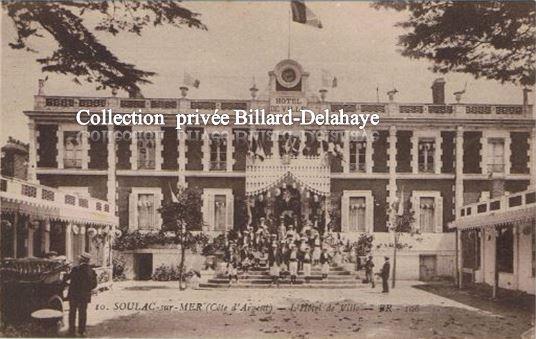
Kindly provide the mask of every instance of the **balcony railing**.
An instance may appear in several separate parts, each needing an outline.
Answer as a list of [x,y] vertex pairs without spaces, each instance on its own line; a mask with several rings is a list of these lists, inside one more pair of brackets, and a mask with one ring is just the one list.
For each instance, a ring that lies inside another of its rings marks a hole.
[[113,225],[117,225],[117,219],[114,212],[107,201],[101,200],[86,196],[82,196],[53,188],[12,178],[8,178],[0,177],[0,198],[2,198],[2,202],[12,202],[16,204],[21,204],[28,205],[37,211],[44,208],[60,218],[84,221],[89,223]]
[[[112,97],[84,97],[62,96],[36,96],[34,109],[42,111],[63,111],[67,108],[73,110],[92,108],[99,109],[106,108],[125,109],[123,110],[142,109],[159,111],[166,110],[176,110],[180,108],[186,111],[212,111],[216,109],[230,111],[237,109],[251,109],[251,101],[247,100],[196,99],[154,98],[137,99]],[[349,113],[377,113],[382,115],[395,116],[399,115],[404,116],[413,115],[418,116],[427,115],[439,118],[452,116],[473,118],[477,117],[485,119],[493,117],[499,119],[505,116],[514,116],[520,118],[531,118],[533,106],[511,105],[469,104],[471,103],[447,104],[403,103],[351,102],[329,102],[327,104],[331,111],[335,112],[341,109]],[[255,108],[269,109],[270,105],[269,100],[255,100]],[[314,110],[320,108],[322,104],[318,102],[310,102],[307,107]]]
[[461,208],[458,215],[460,219],[484,216],[499,212],[503,212],[513,210],[520,209],[532,206],[536,206],[536,189],[530,189],[530,190],[503,196],[476,203],[466,205]]

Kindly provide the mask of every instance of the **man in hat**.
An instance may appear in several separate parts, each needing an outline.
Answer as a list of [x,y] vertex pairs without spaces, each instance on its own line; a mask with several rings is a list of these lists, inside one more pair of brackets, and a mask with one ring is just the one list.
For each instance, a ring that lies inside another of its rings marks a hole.
[[94,270],[90,267],[89,263],[91,259],[91,255],[88,253],[82,253],[79,257],[79,265],[72,268],[71,272],[64,277],[64,282],[70,281],[68,292],[69,308],[69,335],[74,336],[76,327],[75,328],[76,314],[78,310],[78,333],[83,336],[85,335],[87,315],[87,306],[91,301],[91,293],[93,289],[97,287],[97,276]]
[[381,273],[380,273],[382,280],[382,286],[383,288],[382,293],[388,293],[389,291],[388,282],[390,271],[390,266],[389,257],[385,256],[385,261],[381,270]]

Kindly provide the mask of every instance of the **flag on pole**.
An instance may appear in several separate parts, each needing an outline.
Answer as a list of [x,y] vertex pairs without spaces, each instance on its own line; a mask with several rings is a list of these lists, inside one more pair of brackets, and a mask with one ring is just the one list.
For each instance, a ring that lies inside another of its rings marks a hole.
[[184,85],[190,87],[199,88],[200,84],[200,80],[194,77],[190,74],[186,72],[184,74]]
[[306,6],[303,0],[291,0],[292,20],[296,22],[308,25],[319,28],[323,27],[321,22],[319,18]]
[[178,199],[172,188],[170,183],[168,181],[168,185],[170,190],[172,203],[179,203]]
[[322,84],[322,88],[333,88],[337,87],[338,79],[334,76],[328,71],[324,69],[322,69],[322,78],[321,80]]

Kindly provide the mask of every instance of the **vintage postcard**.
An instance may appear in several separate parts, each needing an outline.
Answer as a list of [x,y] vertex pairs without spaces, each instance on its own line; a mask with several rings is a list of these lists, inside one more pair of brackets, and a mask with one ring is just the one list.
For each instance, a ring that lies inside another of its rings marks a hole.
[[536,117],[534,110],[536,7],[535,1],[302,1],[130,1],[126,0],[32,1],[1,1],[0,337],[331,338],[534,338],[536,253]]

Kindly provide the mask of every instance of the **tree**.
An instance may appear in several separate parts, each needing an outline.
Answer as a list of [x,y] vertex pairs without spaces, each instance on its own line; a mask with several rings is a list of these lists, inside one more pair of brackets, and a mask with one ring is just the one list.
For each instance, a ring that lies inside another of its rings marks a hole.
[[205,244],[207,240],[206,236],[201,233],[194,235],[191,230],[201,230],[203,223],[203,217],[201,209],[202,203],[201,193],[198,189],[192,188],[181,188],[176,195],[172,192],[175,197],[172,202],[165,203],[159,210],[163,219],[162,231],[166,233],[171,233],[175,238],[175,242],[180,246],[181,254],[179,268],[179,280],[180,288],[183,289],[184,267],[185,261],[186,249],[192,248],[200,244]]
[[382,0],[372,4],[376,9],[389,8],[401,11],[408,11],[410,18],[396,25],[409,31],[399,37],[399,43],[402,47],[401,55],[412,58],[433,60],[432,71],[441,73],[454,72],[468,73],[478,78],[484,78],[526,86],[535,85],[536,20],[535,11],[536,5],[535,1],[446,1],[440,0],[419,2],[415,1],[388,1]]
[[42,66],[42,71],[74,76],[73,81],[79,84],[82,79],[90,83],[95,83],[98,90],[109,88],[126,90],[130,93],[140,93],[139,85],[150,83],[149,78],[156,73],[142,70],[133,65],[122,61],[100,42],[90,30],[83,18],[91,14],[99,19],[93,29],[100,32],[105,32],[115,36],[123,32],[133,33],[139,35],[149,26],[157,26],[170,25],[177,28],[183,26],[206,29],[198,18],[199,14],[186,9],[173,0],[153,1],[106,0],[96,1],[26,1],[11,0],[2,2],[2,6],[13,23],[18,37],[8,45],[14,49],[23,49],[27,51],[37,52],[29,43],[30,38],[42,38],[49,34],[56,42],[57,46],[50,56],[36,59]]
[[389,229],[393,234],[394,239],[393,254],[393,263],[392,286],[394,289],[396,280],[397,250],[406,246],[399,242],[401,233],[408,233],[412,235],[416,232],[413,227],[415,221],[414,214],[404,203],[404,195],[402,191],[399,201],[394,201],[388,209],[388,213],[390,221]]

